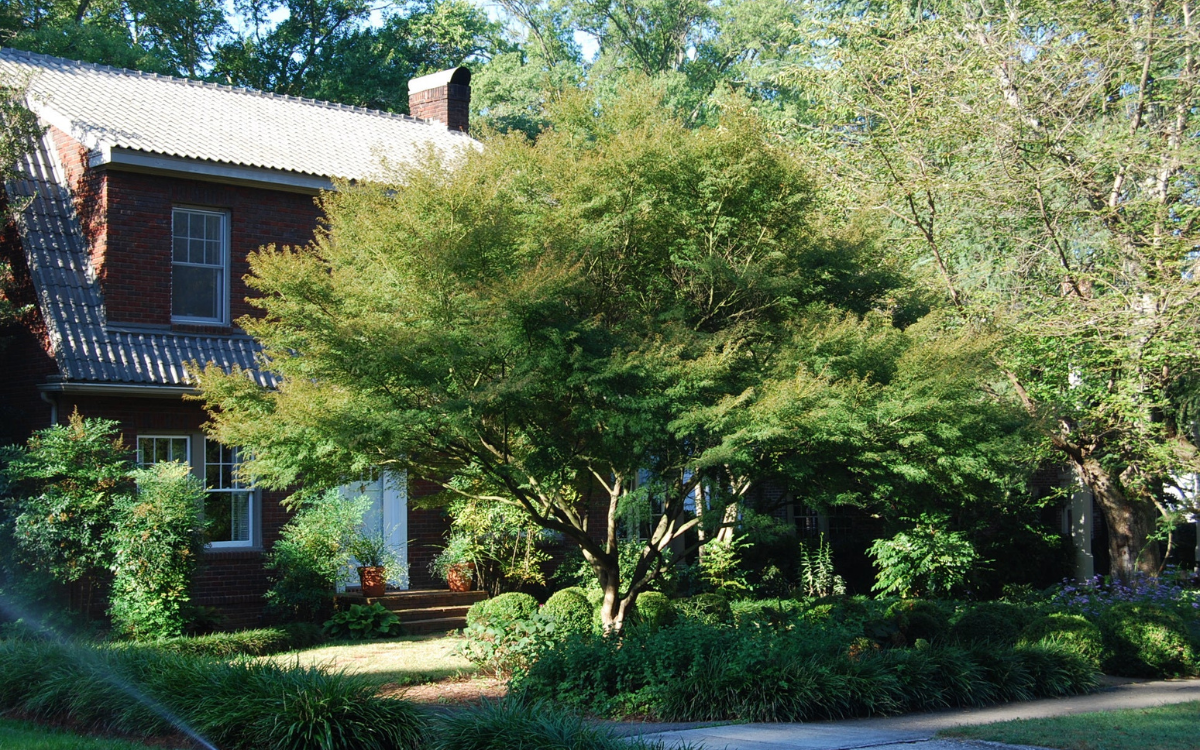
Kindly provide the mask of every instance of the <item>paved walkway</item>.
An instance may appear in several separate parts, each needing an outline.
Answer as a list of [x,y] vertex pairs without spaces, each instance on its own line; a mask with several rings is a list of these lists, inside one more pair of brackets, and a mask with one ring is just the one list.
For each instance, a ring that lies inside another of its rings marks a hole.
[[878,750],[968,750],[1009,747],[992,743],[931,739],[939,730],[959,726],[984,724],[1015,719],[1040,718],[1130,708],[1142,708],[1200,700],[1200,679],[1128,683],[1104,688],[1091,695],[1016,703],[977,709],[959,709],[941,712],[833,722],[777,724],[729,724],[684,728],[679,725],[623,724],[618,730],[623,734],[664,741],[669,748],[689,744],[711,750],[855,750],[859,748]]

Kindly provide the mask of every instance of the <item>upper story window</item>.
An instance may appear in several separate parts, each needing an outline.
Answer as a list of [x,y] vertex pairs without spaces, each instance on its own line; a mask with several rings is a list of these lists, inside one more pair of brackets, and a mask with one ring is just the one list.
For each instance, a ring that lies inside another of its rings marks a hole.
[[179,322],[226,324],[229,255],[228,240],[228,216],[223,212],[186,208],[174,208],[172,218],[173,232],[172,319]]

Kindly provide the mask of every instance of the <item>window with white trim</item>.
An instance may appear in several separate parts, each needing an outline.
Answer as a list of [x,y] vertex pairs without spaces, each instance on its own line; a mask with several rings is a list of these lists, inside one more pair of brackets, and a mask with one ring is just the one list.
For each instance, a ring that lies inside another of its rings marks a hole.
[[206,539],[212,548],[252,546],[255,490],[240,480],[238,470],[242,461],[241,450],[205,438],[204,474],[207,493],[204,508],[204,514],[207,525]]
[[181,322],[210,323],[225,324],[228,304],[227,295],[229,254],[228,249],[228,217],[224,212],[186,208],[174,208],[172,215],[172,319]]
[[190,465],[190,438],[186,436],[145,436],[139,435],[137,439],[137,462],[140,467],[145,467],[155,463],[176,461]]

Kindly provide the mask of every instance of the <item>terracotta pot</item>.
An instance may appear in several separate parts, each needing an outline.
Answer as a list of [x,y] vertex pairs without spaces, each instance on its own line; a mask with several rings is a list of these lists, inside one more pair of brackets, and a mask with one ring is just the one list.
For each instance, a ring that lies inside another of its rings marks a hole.
[[385,567],[359,567],[358,570],[363,595],[367,597],[379,597],[384,595],[386,591]]
[[465,592],[473,590],[474,580],[474,563],[462,563],[450,567],[447,571],[447,582],[451,591],[460,592]]

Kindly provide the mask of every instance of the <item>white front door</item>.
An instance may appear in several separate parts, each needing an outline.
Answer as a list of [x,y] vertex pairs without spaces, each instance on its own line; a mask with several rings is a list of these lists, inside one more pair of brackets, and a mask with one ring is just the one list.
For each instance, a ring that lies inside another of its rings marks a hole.
[[400,589],[409,589],[407,545],[407,472],[384,472],[380,478],[375,480],[351,483],[342,487],[342,494],[348,498],[366,496],[372,503],[363,518],[363,532],[376,536],[382,536],[399,561],[402,574],[389,580],[390,585]]

